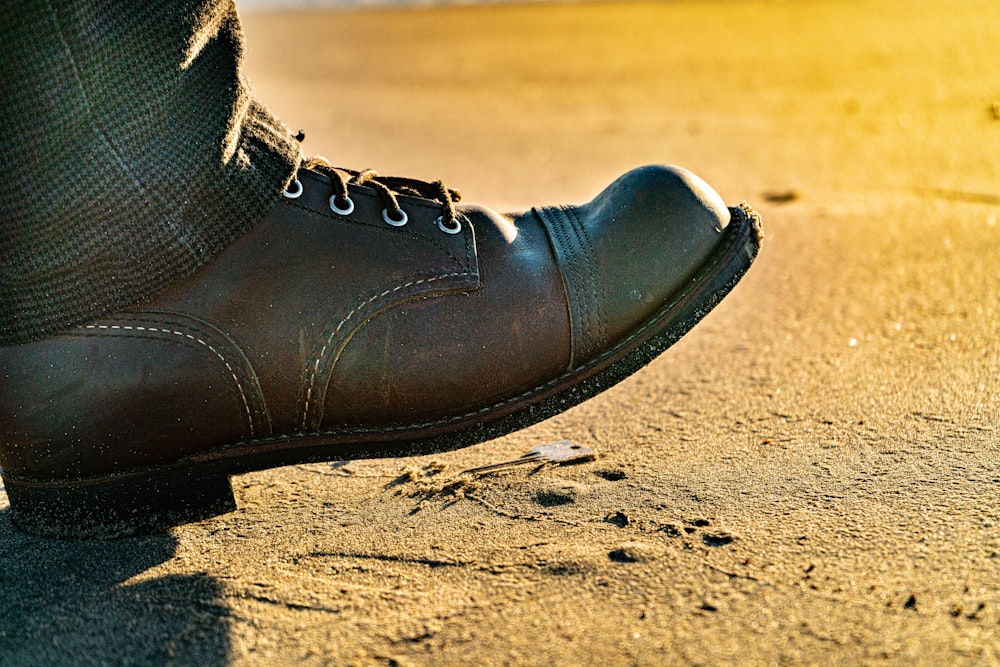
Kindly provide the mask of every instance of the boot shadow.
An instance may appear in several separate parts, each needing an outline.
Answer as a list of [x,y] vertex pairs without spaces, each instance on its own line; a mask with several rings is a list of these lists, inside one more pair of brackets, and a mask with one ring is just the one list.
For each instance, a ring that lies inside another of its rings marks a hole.
[[169,534],[108,541],[58,540],[34,537],[14,528],[5,499],[0,492],[0,663],[7,665],[227,665],[230,652],[230,610],[225,603],[221,583],[208,575],[170,575],[130,584],[127,580],[174,557],[178,540]]

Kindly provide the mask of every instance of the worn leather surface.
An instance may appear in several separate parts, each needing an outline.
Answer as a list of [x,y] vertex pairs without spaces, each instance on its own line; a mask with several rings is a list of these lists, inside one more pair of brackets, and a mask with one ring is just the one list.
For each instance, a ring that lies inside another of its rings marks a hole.
[[382,200],[365,186],[350,186],[356,210],[346,217],[332,212],[327,202],[333,188],[325,175],[300,170],[303,196],[278,202],[266,219],[196,273],[138,307],[42,341],[0,349],[0,466],[10,475],[38,480],[93,476],[168,462],[215,448],[278,436],[355,429],[417,429],[516,398],[613,347],[681,288],[718,245],[729,214],[715,194],[694,176],[676,168],[648,167],[624,175],[590,203],[577,207],[547,207],[507,217],[481,207],[459,206],[460,234],[448,235],[437,228],[438,203],[413,197],[398,198],[410,221],[403,227],[388,226],[381,217]]

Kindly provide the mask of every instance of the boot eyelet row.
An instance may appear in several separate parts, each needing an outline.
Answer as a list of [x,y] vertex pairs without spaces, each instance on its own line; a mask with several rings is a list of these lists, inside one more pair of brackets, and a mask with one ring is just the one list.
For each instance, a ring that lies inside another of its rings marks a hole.
[[396,217],[394,218],[389,214],[388,209],[382,209],[382,216],[385,222],[390,225],[396,227],[400,227],[406,225],[408,221],[408,216],[400,207],[395,213]]
[[[343,205],[339,204],[337,195],[332,195],[329,199],[329,205],[332,211],[342,216],[350,215],[355,209],[354,201],[349,196],[345,196]],[[382,217],[387,224],[396,227],[402,227],[408,223],[408,216],[402,208],[398,208],[394,216],[389,213],[388,209],[382,209]],[[442,232],[453,235],[461,232],[461,223],[453,218],[450,225],[446,225],[443,216],[439,216],[436,220],[437,226]],[[285,198],[296,199],[303,195],[304,187],[299,179],[294,179],[291,186],[282,193]]]
[[352,199],[348,196],[345,197],[345,202],[343,206],[339,206],[337,202],[337,195],[332,195],[329,199],[329,205],[332,211],[339,215],[344,216],[351,214],[355,210],[355,205]]
[[284,190],[282,194],[285,198],[292,199],[297,199],[302,195],[304,188],[300,180],[296,178],[292,183],[288,189]]

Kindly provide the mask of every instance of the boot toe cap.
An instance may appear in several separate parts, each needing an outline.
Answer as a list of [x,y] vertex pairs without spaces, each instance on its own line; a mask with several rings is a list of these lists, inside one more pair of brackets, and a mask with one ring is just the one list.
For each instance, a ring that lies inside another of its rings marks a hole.
[[574,329],[574,365],[597,355],[634,330],[679,295],[720,245],[731,214],[717,193],[700,178],[684,168],[669,166],[646,166],[624,174],[589,203],[576,207],[538,209],[538,213],[549,232],[567,289]]

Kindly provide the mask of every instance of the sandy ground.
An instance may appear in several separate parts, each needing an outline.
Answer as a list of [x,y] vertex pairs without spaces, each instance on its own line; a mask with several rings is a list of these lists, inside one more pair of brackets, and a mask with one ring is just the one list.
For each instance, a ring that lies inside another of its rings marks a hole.
[[[290,126],[307,130],[306,149],[345,165],[447,181],[472,200],[507,209],[587,199],[624,169],[647,162],[677,162],[704,176],[731,204],[746,199],[763,213],[768,238],[758,262],[728,300],[665,356],[627,382],[566,414],[509,437],[443,456],[289,467],[234,479],[240,511],[163,535],[105,543],[47,541],[15,532],[0,493],[0,664],[395,664],[1000,664],[1000,159],[1000,5],[994,1],[800,0],[356,11],[246,16],[251,74],[262,96]],[[465,467],[513,458],[535,445],[567,437],[600,451],[598,460],[574,466],[527,467],[458,481]]]

